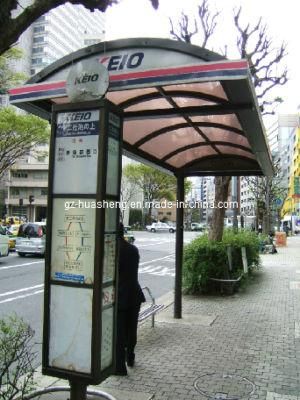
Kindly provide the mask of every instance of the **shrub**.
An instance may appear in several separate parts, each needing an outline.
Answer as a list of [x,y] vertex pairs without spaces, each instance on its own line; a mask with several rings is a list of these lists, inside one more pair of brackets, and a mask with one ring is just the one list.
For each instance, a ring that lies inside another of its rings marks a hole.
[[248,230],[244,230],[234,233],[232,229],[224,230],[223,239],[224,245],[230,245],[232,249],[233,253],[233,265],[242,265],[241,248],[244,247],[246,248],[246,252],[248,264],[249,268],[256,267],[260,267],[260,262],[259,251],[260,239],[256,233]]
[[34,333],[32,329],[21,319],[15,316],[11,316],[0,320],[0,398],[3,400],[11,400],[17,397],[21,399],[32,390],[34,386],[33,379],[34,370],[33,365],[35,354],[32,350],[33,347],[32,340]]
[[[184,248],[183,265],[183,286],[186,293],[194,294],[199,293],[208,293],[211,289],[211,284],[209,278],[228,279],[233,279],[238,277],[242,274],[243,270],[241,251],[241,247],[245,247],[247,256],[248,266],[259,266],[259,241],[255,233],[247,231],[243,231],[236,234],[229,230],[225,230],[222,242],[213,242],[208,240],[208,236],[205,234],[197,238]],[[231,246],[232,262],[232,270],[229,272],[228,252],[228,246]]]

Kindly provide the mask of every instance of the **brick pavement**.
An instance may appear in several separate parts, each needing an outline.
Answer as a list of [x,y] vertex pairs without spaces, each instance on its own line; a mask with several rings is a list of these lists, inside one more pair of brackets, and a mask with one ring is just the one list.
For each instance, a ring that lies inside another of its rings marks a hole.
[[290,237],[286,248],[279,248],[277,255],[262,255],[263,267],[256,273],[249,286],[233,296],[227,297],[203,296],[198,297],[183,296],[183,320],[172,319],[172,306],[158,315],[156,324],[153,330],[148,322],[139,327],[136,367],[129,369],[129,375],[125,377],[110,377],[97,388],[112,393],[119,400],[146,400],[152,398],[159,400],[245,399],[252,400],[300,400],[300,237]]

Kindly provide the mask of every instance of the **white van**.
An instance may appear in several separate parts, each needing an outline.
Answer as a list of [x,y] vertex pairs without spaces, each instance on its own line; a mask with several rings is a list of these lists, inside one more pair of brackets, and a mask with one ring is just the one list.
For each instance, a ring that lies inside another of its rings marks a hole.
[[5,229],[1,226],[0,227],[0,257],[4,257],[9,255],[9,238],[6,234],[6,233]]

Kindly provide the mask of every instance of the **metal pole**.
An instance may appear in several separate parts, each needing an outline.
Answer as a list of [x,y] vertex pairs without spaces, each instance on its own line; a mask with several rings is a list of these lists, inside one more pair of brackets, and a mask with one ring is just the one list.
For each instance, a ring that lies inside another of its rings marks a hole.
[[[238,185],[238,178],[235,176],[233,176],[232,179],[232,201],[236,202],[238,199],[237,195]],[[238,230],[238,209],[235,207],[234,206],[233,213],[233,229],[236,234]]]
[[87,396],[87,385],[84,383],[79,381],[71,380],[70,381],[70,400],[86,400]]
[[175,253],[176,257],[175,262],[175,288],[174,311],[174,318],[178,319],[182,318],[182,270],[183,248],[183,234],[184,228],[183,224],[184,216],[184,206],[183,208],[184,200],[184,176],[177,176],[177,200],[178,202],[176,212],[176,244]]

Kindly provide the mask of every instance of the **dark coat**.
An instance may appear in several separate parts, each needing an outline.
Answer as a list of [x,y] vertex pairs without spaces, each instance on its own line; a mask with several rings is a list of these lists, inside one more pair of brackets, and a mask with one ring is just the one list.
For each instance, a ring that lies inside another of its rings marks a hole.
[[118,292],[118,310],[125,310],[131,308],[140,307],[141,303],[146,301],[142,290],[139,284],[138,279],[139,253],[137,247],[129,243],[125,239],[121,238],[119,240],[119,258],[118,271],[119,275]]

